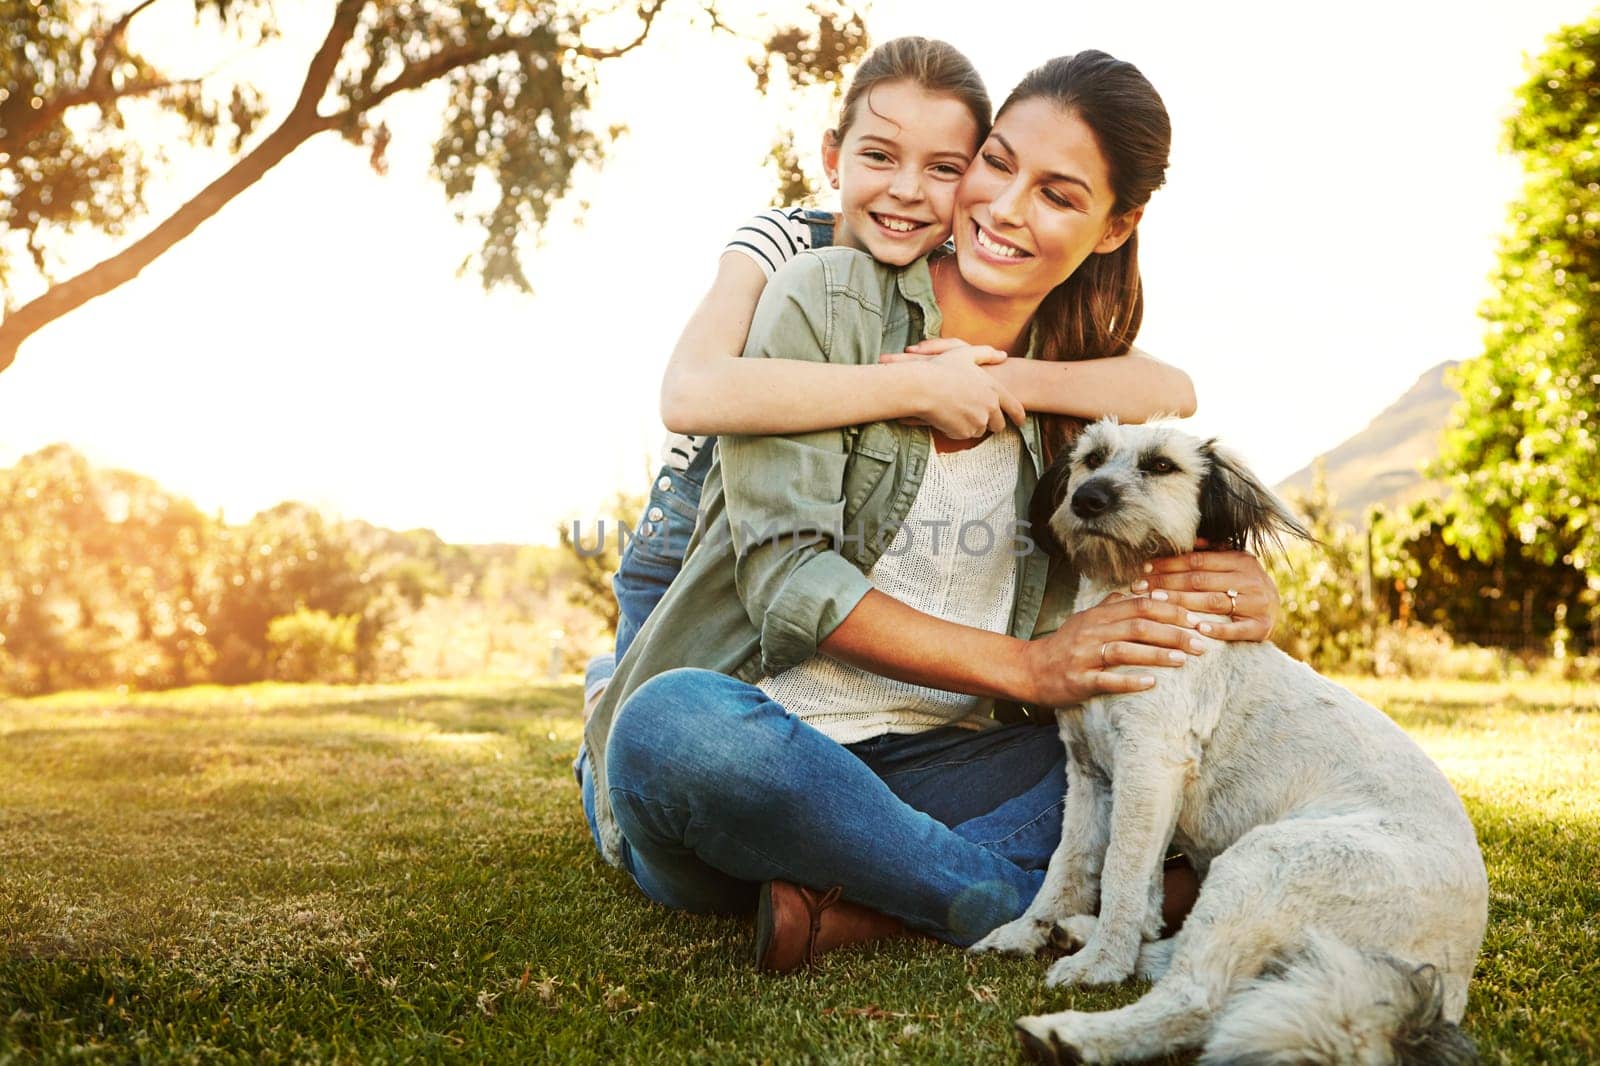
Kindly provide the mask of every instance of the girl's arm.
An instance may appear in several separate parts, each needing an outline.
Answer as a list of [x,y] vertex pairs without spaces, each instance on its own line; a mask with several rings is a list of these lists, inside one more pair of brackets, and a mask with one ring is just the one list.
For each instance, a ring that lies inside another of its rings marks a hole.
[[[1124,356],[1065,362],[1013,359],[985,368],[1030,411],[1077,416],[1090,419],[1112,416],[1129,423],[1140,423],[1159,416],[1187,417],[1195,413],[1196,400],[1192,382],[1187,373],[1153,358],[1135,347]],[[911,346],[906,354],[888,357],[894,363],[953,353],[966,343],[954,338],[933,338]]]
[[986,347],[965,348],[931,360],[915,360],[892,365],[839,365],[778,359],[748,360],[739,358],[767,277],[759,266],[743,254],[728,252],[721,257],[716,279],[687,324],[670,358],[661,389],[661,417],[669,431],[699,435],[798,433],[903,417],[920,418],[948,436],[964,440],[1004,426],[1006,417],[1021,423],[1023,410],[1004,383],[978,368],[1004,358]]

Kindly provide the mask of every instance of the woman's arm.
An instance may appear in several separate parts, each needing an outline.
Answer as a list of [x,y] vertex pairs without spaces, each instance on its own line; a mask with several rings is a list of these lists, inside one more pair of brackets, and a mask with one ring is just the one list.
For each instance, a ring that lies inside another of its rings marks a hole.
[[1018,359],[986,368],[1031,411],[1091,418],[1114,416],[1125,423],[1139,423],[1161,416],[1189,417],[1197,409],[1192,379],[1183,371],[1153,358],[1134,348],[1124,356],[1064,362]]
[[[1060,362],[1031,359],[1011,359],[984,369],[1019,399],[1028,411],[1068,415],[1091,419],[1112,416],[1129,423],[1140,423],[1159,416],[1189,417],[1196,409],[1196,399],[1191,378],[1179,368],[1164,363],[1134,347],[1124,356]],[[965,342],[952,338],[933,338],[910,347],[907,354],[918,357],[937,356],[958,350]],[[919,360],[897,357],[894,362]]]
[[[818,645],[819,651],[873,673],[931,687],[1045,707],[1071,706],[1099,694],[1139,691],[1155,683],[1152,675],[1114,672],[1111,666],[1178,667],[1205,648],[1195,633],[1221,640],[1264,640],[1278,615],[1278,591],[1257,560],[1244,552],[1201,552],[1155,561],[1146,587],[1155,586],[1149,596],[1111,598],[1086,610],[1069,615],[1055,632],[1027,641],[949,622],[923,613],[875,589],[869,591]],[[1226,622],[1200,621],[1190,611],[1233,616]]]
[[[1150,598],[1124,598],[1073,614],[1051,635],[1029,641],[954,623],[921,612],[873,588],[818,646],[820,652],[873,673],[929,687],[1045,707],[1071,706],[1098,694],[1137,691],[1154,684],[1152,675],[1111,672],[1110,666],[1177,667],[1202,650],[1183,607]],[[1116,645],[1117,657],[1110,657],[1111,646]]]
[[921,360],[893,365],[837,365],[780,359],[741,360],[755,308],[767,282],[763,270],[745,255],[729,251],[722,256],[715,281],[688,322],[672,353],[661,387],[661,418],[671,432],[699,434],[756,434],[799,433],[904,417],[920,418],[952,438],[965,439],[1003,428],[1007,416],[1018,423],[1024,418],[1021,405],[1001,382],[978,368],[1004,358],[988,348],[970,348],[936,360]]

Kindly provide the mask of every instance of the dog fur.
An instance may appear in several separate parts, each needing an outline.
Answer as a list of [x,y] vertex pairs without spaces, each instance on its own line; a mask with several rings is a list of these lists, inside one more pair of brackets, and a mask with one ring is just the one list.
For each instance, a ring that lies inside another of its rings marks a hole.
[[[1458,1028],[1486,923],[1487,879],[1472,825],[1445,776],[1388,717],[1267,643],[1212,642],[1180,669],[1158,671],[1154,689],[1097,698],[1057,715],[1069,760],[1063,834],[1040,893],[1022,917],[994,931],[970,950],[1031,954],[1055,936],[1078,948],[1050,968],[1048,984],[1114,985],[1136,974],[1156,982],[1144,997],[1123,1009],[1097,1013],[1070,1011],[1018,1020],[1024,1049],[1049,1062],[1109,1062],[1144,1059],[1203,1045],[1202,1063],[1289,1064],[1462,1063],[1476,1061],[1471,1042]],[[1282,503],[1229,452],[1166,425],[1124,426],[1108,421],[1089,426],[1068,457],[1043,478],[1033,509],[1080,572],[1079,611],[1130,585],[1148,558],[1191,550],[1198,534],[1216,546],[1271,547],[1284,535],[1309,536]],[[1199,899],[1176,936],[1161,941],[1162,861],[1170,842],[1181,848],[1203,878]]]

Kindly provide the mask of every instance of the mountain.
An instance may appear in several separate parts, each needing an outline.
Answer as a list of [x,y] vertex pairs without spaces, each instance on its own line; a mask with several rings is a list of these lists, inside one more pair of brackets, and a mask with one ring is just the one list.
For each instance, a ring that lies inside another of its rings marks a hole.
[[1324,463],[1326,481],[1340,516],[1359,526],[1370,507],[1378,503],[1393,506],[1410,502],[1437,490],[1436,484],[1424,480],[1419,467],[1438,454],[1440,436],[1448,423],[1450,413],[1459,396],[1446,380],[1446,372],[1458,365],[1447,361],[1427,370],[1406,393],[1373,419],[1366,428],[1279,483],[1277,490],[1292,495],[1310,492],[1315,464]]

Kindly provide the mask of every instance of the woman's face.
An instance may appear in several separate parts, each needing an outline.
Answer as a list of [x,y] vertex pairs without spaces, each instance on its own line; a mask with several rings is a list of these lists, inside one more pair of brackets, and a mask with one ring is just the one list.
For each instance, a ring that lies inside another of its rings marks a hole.
[[865,250],[880,262],[904,266],[938,247],[949,235],[956,188],[971,159],[979,128],[967,106],[950,94],[930,94],[915,83],[902,80],[872,86],[855,105],[855,113],[841,144],[829,134],[824,140],[823,159],[830,181],[841,193],[841,223],[836,232],[835,242]]
[[956,191],[954,237],[961,277],[971,286],[991,295],[1040,301],[1091,255],[1114,251],[1132,234],[1143,208],[1114,217],[1110,214],[1116,197],[1110,185],[1108,165],[1091,130],[1073,113],[1042,97],[1013,104],[997,121]]

